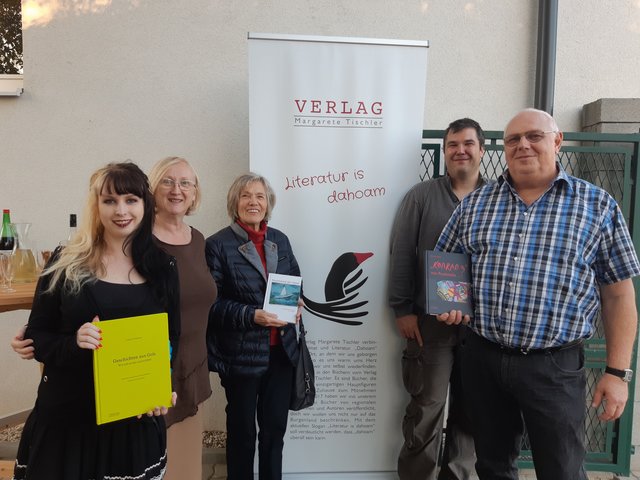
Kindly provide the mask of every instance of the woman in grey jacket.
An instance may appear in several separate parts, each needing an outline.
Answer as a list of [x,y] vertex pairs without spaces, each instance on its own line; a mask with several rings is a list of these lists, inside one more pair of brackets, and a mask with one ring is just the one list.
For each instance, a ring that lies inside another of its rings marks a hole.
[[300,271],[288,238],[282,232],[266,226],[275,202],[274,192],[265,178],[252,173],[239,176],[231,185],[227,198],[227,210],[233,223],[207,239],[206,252],[207,261],[218,290],[218,298],[210,312],[208,335],[209,369],[219,373],[227,398],[227,467],[229,480],[252,480],[256,434],[256,416],[258,425],[259,480],[279,480],[282,475],[282,458],[283,440],[286,429],[293,371],[298,355],[297,339],[295,326],[262,309],[269,273],[300,276]]

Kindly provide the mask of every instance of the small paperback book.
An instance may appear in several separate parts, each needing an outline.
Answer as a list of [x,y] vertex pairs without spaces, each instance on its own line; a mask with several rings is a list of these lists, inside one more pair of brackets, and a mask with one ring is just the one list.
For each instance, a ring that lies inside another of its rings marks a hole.
[[265,311],[276,314],[280,320],[295,323],[299,300],[301,292],[302,277],[270,273],[268,279],[263,308]]
[[455,310],[460,310],[463,314],[473,316],[471,273],[471,263],[469,254],[433,251],[427,250],[425,255],[426,269],[426,309],[429,314],[436,315]]

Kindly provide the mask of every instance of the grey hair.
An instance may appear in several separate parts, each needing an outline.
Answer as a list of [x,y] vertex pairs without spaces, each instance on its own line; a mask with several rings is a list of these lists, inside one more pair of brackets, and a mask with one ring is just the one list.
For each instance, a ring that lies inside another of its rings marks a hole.
[[233,223],[239,219],[237,209],[242,191],[251,183],[258,182],[262,183],[266,190],[267,208],[264,220],[267,221],[270,219],[272,211],[275,206],[276,200],[275,192],[266,178],[258,174],[251,172],[241,175],[235,179],[229,189],[227,196],[227,212]]

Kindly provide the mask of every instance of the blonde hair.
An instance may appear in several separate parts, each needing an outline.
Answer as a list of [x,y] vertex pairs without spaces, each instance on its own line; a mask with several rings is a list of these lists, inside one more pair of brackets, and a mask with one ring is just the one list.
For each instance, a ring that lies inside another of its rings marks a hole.
[[163,179],[168,169],[175,165],[182,163],[190,168],[195,178],[195,196],[193,204],[186,210],[186,215],[190,215],[194,214],[200,205],[201,201],[201,195],[199,178],[197,172],[187,160],[181,157],[171,156],[158,161],[152,168],[149,173],[149,181],[151,186],[151,190],[155,197],[155,195],[161,180]]
[[134,164],[130,162],[123,163],[111,163],[96,171],[90,178],[88,198],[76,235],[71,239],[66,247],[62,249],[56,261],[43,271],[41,275],[51,275],[51,280],[45,292],[52,292],[58,283],[64,278],[64,288],[72,294],[77,294],[86,282],[95,280],[98,276],[105,273],[105,267],[101,260],[105,249],[104,238],[104,228],[98,212],[99,198],[102,192],[122,194],[132,194],[142,199],[145,204],[145,212],[143,220],[137,230],[132,235],[142,228],[151,229],[153,218],[153,200],[146,175]]
[[251,183],[258,182],[262,183],[266,191],[267,207],[264,219],[266,222],[270,219],[272,211],[275,205],[276,201],[275,193],[271,186],[265,177],[255,173],[249,172],[236,178],[230,187],[227,196],[227,212],[232,221],[234,222],[238,220],[238,206],[241,194],[244,188]]

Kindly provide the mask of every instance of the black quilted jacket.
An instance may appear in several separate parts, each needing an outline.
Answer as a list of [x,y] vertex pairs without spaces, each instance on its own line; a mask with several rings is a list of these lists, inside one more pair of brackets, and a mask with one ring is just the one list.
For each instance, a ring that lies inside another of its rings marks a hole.
[[[267,281],[263,266],[255,246],[243,229],[235,223],[209,237],[206,242],[206,259],[218,288],[218,296],[210,312],[207,336],[209,369],[224,375],[256,376],[266,372],[269,363],[270,329],[254,323],[254,311],[262,308]],[[268,227],[264,243],[267,272],[300,276],[300,271],[287,236],[278,230]],[[289,324],[279,329],[283,346],[293,365],[297,362],[298,350],[295,325]]]

